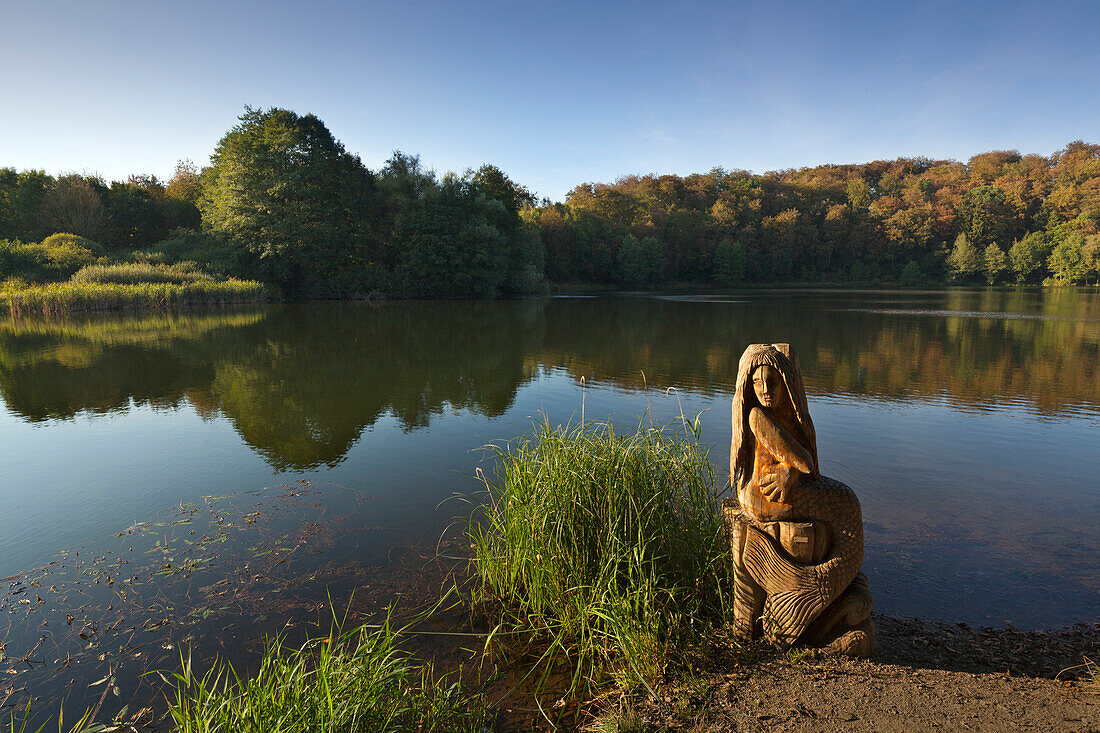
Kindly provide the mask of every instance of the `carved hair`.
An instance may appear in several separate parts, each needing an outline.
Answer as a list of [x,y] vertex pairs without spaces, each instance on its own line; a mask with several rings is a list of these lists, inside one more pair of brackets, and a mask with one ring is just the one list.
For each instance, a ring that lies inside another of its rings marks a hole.
[[754,391],[752,375],[755,369],[763,365],[770,365],[779,372],[794,410],[797,425],[803,435],[798,436],[804,441],[813,459],[813,471],[810,477],[817,477],[819,473],[815,430],[809,414],[801,370],[797,356],[788,344],[755,344],[748,346],[740,359],[732,408],[731,482],[741,489],[751,480],[754,468],[755,438],[749,426],[749,412],[757,403]]

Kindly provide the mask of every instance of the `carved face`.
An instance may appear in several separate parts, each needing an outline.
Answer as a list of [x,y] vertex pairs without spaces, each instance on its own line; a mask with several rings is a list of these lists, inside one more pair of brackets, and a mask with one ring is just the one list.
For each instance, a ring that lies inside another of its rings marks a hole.
[[768,408],[774,408],[781,404],[784,396],[784,385],[780,372],[772,366],[765,364],[760,366],[754,371],[752,379],[755,394],[761,406]]

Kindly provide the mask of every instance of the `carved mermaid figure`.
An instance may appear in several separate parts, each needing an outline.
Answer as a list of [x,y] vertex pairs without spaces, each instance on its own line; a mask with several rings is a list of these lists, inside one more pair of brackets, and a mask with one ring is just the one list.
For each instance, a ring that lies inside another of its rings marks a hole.
[[737,500],[727,499],[723,510],[730,537],[734,570],[734,611],[738,634],[749,639],[763,634],[783,644],[803,643],[824,647],[827,652],[867,657],[874,647],[874,628],[870,619],[871,599],[866,577],[859,572],[863,555],[863,529],[859,501],[848,486],[819,474],[815,431],[808,412],[800,365],[789,344],[749,345],[740,360],[733,406],[733,438],[731,448],[731,477],[737,489]]

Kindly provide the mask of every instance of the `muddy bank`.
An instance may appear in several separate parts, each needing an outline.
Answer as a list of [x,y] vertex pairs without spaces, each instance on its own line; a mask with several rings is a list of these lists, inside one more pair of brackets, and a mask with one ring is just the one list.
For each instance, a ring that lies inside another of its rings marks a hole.
[[613,695],[591,707],[593,730],[654,731],[813,731],[830,730],[919,731],[970,730],[1100,731],[1100,691],[1094,685],[1084,659],[1100,660],[1100,624],[1094,623],[1047,631],[995,630],[875,615],[879,643],[872,661],[821,659],[797,652],[785,654],[763,645],[746,651],[716,643],[698,676],[666,681],[655,699],[635,700]]
[[978,673],[1001,673],[1015,677],[1022,676],[1068,680],[1080,679],[1085,675],[1084,657],[1100,663],[1100,622],[1083,623],[1057,630],[1024,631],[1013,629],[973,628],[961,623],[953,625],[938,622],[874,615],[878,635],[874,661],[883,663],[916,668]]

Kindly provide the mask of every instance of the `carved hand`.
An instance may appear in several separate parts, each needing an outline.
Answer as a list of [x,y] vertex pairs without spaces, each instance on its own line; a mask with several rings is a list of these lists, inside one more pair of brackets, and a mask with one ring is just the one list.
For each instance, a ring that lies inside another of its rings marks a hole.
[[776,503],[786,503],[789,481],[791,470],[785,465],[779,464],[771,471],[760,477],[757,485],[761,492],[768,501]]

